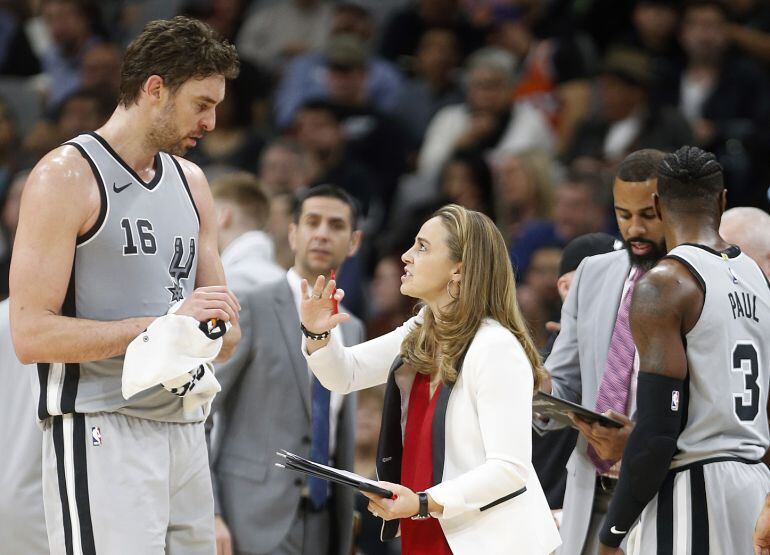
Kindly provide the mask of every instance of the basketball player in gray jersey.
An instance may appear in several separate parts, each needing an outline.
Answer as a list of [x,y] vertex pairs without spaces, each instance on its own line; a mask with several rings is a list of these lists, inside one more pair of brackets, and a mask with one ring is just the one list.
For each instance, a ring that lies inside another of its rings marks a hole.
[[770,444],[767,407],[770,378],[770,286],[756,262],[722,239],[717,231],[726,200],[721,167],[713,155],[695,147],[686,146],[665,157],[660,165],[656,209],[664,224],[669,254],[638,283],[631,309],[631,331],[641,359],[637,396],[637,424],[625,448],[620,478],[600,536],[602,554],[612,554],[638,518],[638,528],[628,547],[629,555],[650,553],[684,555],[752,553],[752,532],[770,486],[770,470],[761,462]]
[[16,352],[23,363],[36,363],[40,384],[37,412],[43,426],[43,493],[50,549],[52,554],[209,554],[215,551],[213,503],[201,409],[184,412],[181,398],[159,385],[126,400],[120,394],[123,357],[129,343],[174,304],[178,314],[204,321],[216,318],[234,324],[224,338],[221,358],[231,352],[241,333],[237,325],[238,302],[227,288],[217,249],[215,216],[208,184],[200,169],[180,157],[206,132],[215,128],[215,107],[223,99],[226,79],[237,76],[238,62],[234,47],[218,38],[204,23],[181,17],[149,23],[128,48],[123,63],[119,105],[103,128],[74,138],[45,156],[33,170],[25,187],[11,270],[11,326]]

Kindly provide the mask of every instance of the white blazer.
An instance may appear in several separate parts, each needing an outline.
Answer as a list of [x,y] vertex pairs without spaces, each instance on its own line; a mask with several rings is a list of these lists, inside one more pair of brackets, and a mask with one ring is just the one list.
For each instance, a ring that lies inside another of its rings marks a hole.
[[[442,482],[427,490],[435,501],[444,507],[443,514],[436,515],[454,555],[500,554],[547,555],[562,543],[531,461],[531,435],[533,378],[530,364],[522,347],[514,335],[493,319],[484,319],[467,352],[460,376],[450,394],[446,414],[444,471]],[[399,355],[402,341],[420,316],[416,316],[389,334],[352,347],[343,347],[334,342],[308,356],[303,344],[303,352],[311,369],[325,387],[342,394],[385,383],[393,360]],[[527,492],[481,512],[481,508],[525,486]],[[402,395],[402,407],[408,402]]]

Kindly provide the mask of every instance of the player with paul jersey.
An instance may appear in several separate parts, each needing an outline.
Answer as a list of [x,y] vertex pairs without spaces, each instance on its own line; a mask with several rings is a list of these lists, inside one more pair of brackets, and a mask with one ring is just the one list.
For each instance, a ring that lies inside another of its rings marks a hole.
[[756,262],[718,236],[718,228],[726,197],[721,168],[713,155],[695,147],[683,147],[661,161],[656,209],[664,224],[669,254],[638,283],[631,310],[631,328],[640,358],[637,423],[624,452],[620,479],[601,533],[601,554],[617,553],[621,541],[639,519],[638,530],[630,537],[628,553],[736,554],[752,553],[752,532],[770,486],[770,470],[761,462],[770,444],[767,407],[770,376],[770,285]]

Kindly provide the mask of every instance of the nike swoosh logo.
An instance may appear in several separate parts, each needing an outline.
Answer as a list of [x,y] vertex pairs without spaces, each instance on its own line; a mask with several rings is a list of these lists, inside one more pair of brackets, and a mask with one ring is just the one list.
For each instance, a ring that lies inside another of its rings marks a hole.
[[614,534],[619,535],[625,534],[629,531],[625,531],[617,530],[617,529],[613,524],[610,531]]
[[113,183],[113,189],[115,193],[119,193],[129,187],[132,183],[130,181],[129,183],[121,187],[118,187],[116,183]]

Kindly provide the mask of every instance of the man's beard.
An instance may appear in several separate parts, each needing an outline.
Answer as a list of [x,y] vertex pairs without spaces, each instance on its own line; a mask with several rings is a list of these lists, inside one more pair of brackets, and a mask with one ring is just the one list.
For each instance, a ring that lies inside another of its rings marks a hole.
[[147,136],[147,140],[154,149],[161,152],[165,152],[177,156],[184,156],[190,148],[184,144],[187,138],[186,136],[181,136],[178,127],[175,123],[175,107],[173,103],[169,103],[165,108],[161,115],[156,122],[154,127],[149,130]]
[[[646,271],[652,268],[667,252],[664,239],[659,244],[647,239],[636,237],[632,237],[624,241],[624,246],[628,254],[632,266],[638,266]],[[643,255],[638,255],[634,254],[631,245],[632,242],[645,244],[651,247],[650,251]]]

